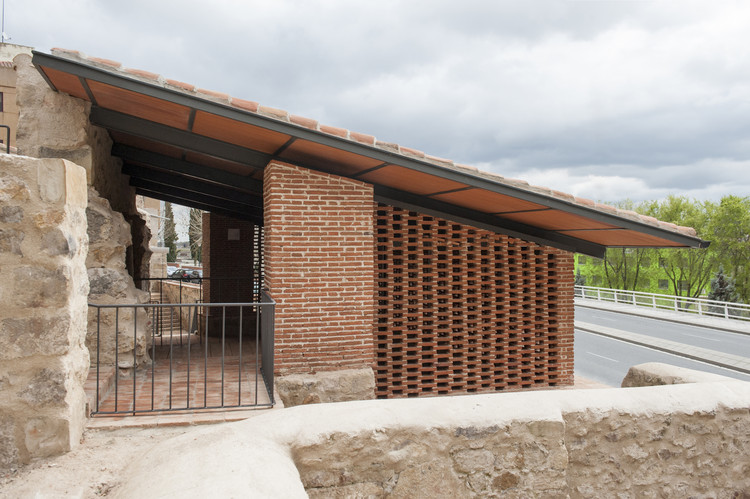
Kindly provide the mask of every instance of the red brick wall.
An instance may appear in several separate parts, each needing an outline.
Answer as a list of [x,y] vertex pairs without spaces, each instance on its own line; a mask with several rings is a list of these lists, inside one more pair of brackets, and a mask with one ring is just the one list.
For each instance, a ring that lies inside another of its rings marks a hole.
[[376,314],[375,332],[377,396],[394,397],[522,389],[573,384],[573,255],[567,252],[428,216],[381,205],[375,207],[376,239]]
[[[211,278],[204,283],[204,297],[212,303],[252,302],[256,300],[253,294],[254,265],[262,260],[262,255],[257,254],[256,245],[259,229],[251,222],[232,218],[214,213],[204,215],[203,222],[204,243],[203,248],[204,277]],[[238,231],[238,240],[229,240],[229,230]],[[220,313],[219,308],[214,311]]]
[[265,281],[267,286],[277,303],[275,321],[275,371],[280,374],[372,367],[374,350],[373,345],[373,193],[372,186],[350,179],[321,173],[278,162],[273,162],[265,168],[264,179]]

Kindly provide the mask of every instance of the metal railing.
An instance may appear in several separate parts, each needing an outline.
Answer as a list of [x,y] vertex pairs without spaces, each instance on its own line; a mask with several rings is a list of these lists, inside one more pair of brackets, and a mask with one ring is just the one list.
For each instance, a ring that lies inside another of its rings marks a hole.
[[[275,303],[266,292],[261,291],[261,301],[252,303],[178,304],[88,304],[96,315],[96,344],[91,353],[96,368],[96,391],[92,401],[91,415],[105,415],[273,406],[274,321]],[[202,321],[194,331],[162,331],[158,336],[153,324],[166,308],[172,314],[184,308],[193,308],[195,317]],[[139,322],[145,316],[150,323],[144,328]],[[108,351],[102,352],[105,337]],[[200,343],[194,345],[196,337],[201,339]]]
[[720,301],[698,298],[668,295],[634,291],[582,286],[575,285],[575,297],[601,301],[647,307],[657,309],[731,319],[750,321],[750,305],[746,304]]
[[204,299],[205,288],[212,286],[211,294],[222,297],[221,302],[237,302],[249,300],[255,302],[261,301],[260,290],[258,283],[246,278],[191,277],[182,279],[165,277],[166,278],[135,278],[135,284],[140,289],[159,294],[159,302],[163,302],[165,297],[164,289],[165,285],[178,287],[179,291],[178,303],[183,303],[183,291],[198,289],[198,299],[193,302],[205,302],[210,300]]

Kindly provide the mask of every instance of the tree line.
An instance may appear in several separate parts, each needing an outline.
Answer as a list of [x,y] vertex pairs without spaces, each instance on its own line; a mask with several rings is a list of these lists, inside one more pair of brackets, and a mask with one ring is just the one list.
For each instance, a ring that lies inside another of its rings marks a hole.
[[602,263],[597,266],[595,272],[606,287],[646,292],[655,278],[663,277],[668,281],[670,293],[679,296],[698,297],[704,295],[726,301],[750,302],[750,197],[725,196],[719,202],[695,200],[679,196],[671,196],[663,200],[637,203],[627,201],[614,204],[620,208],[629,209],[664,221],[695,228],[698,236],[712,243],[706,249],[662,248],[608,248]]

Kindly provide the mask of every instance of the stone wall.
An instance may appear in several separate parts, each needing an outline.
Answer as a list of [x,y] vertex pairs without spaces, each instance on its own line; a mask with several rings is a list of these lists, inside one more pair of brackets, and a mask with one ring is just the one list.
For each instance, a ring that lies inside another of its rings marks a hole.
[[121,161],[111,155],[112,142],[107,131],[89,123],[90,103],[52,90],[32,64],[30,56],[22,54],[13,59],[17,67],[17,102],[20,113],[16,140],[19,154],[40,158],[65,158],[85,168],[88,185],[94,187],[101,196],[107,199],[113,210],[120,212],[131,225],[131,248],[128,269],[133,275],[147,277],[150,258],[149,246],[150,234],[137,209],[134,189],[129,184],[129,178],[121,173]]
[[[305,405],[263,415],[239,423],[188,434],[167,442],[135,464],[129,475],[180,476],[179,481],[144,482],[136,478],[115,492],[117,497],[212,495],[218,482],[224,496],[309,497],[556,497],[585,498],[688,497],[737,498],[750,496],[750,383],[726,379],[717,382],[621,389],[557,390]],[[182,472],[195,456],[185,455],[188,448],[200,449],[200,454],[213,456],[188,474]]]
[[[90,287],[89,302],[98,305],[125,304],[144,304],[149,302],[150,294],[135,287],[126,267],[127,248],[131,246],[130,226],[121,214],[111,209],[107,200],[99,196],[94,188],[89,188],[86,213],[88,224],[89,250],[86,263]],[[120,308],[118,312],[113,308],[98,309],[90,306],[88,313],[88,328],[86,344],[91,354],[92,364],[98,360],[101,365],[113,365],[117,363],[120,368],[128,368],[150,362],[148,349],[150,337],[147,325],[148,320],[145,308]]]
[[0,302],[0,393],[0,469],[14,467],[33,458],[51,455],[66,451],[78,444],[85,420],[83,383],[87,376],[89,359],[85,344],[87,296],[89,289],[85,263],[88,246],[85,211],[87,203],[85,169],[70,162],[59,159],[38,159],[0,154]]

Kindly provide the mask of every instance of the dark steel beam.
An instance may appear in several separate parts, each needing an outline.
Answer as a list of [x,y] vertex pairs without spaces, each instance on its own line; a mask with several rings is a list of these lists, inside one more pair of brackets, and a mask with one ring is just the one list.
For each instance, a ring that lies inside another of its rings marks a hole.
[[419,212],[428,215],[446,219],[518,238],[572,252],[576,252],[600,258],[604,257],[606,247],[601,245],[563,235],[558,233],[499,218],[491,215],[433,200],[426,200],[422,197],[382,186],[375,186],[375,200],[389,205]]
[[231,187],[235,189],[259,194],[263,192],[262,182],[247,176],[240,175],[204,166],[167,156],[120,144],[115,144],[112,149],[112,154],[121,158],[126,161],[151,165],[157,168],[172,171],[179,174]]
[[90,121],[94,124],[112,130],[148,139],[191,151],[210,155],[258,168],[264,168],[271,159],[270,155],[207,137],[139,118],[134,116],[98,107],[92,107],[90,114]]
[[225,209],[204,204],[191,199],[185,199],[175,196],[168,195],[162,192],[156,191],[152,191],[146,188],[135,188],[136,194],[141,195],[191,208],[195,208],[203,211],[215,213],[242,220],[250,220],[260,225],[264,224],[262,218],[246,213],[230,211]]
[[166,186],[173,186],[188,191],[242,204],[254,208],[262,208],[263,204],[262,197],[252,195],[217,185],[196,180],[186,177],[146,167],[125,163],[122,168],[122,173],[130,176]]
[[220,208],[234,212],[246,213],[262,213],[262,209],[244,204],[226,200],[180,188],[176,186],[169,186],[136,177],[131,177],[129,182],[131,186],[138,188],[147,189],[153,192],[163,192],[164,194],[186,200],[190,199],[202,204],[216,208]]

